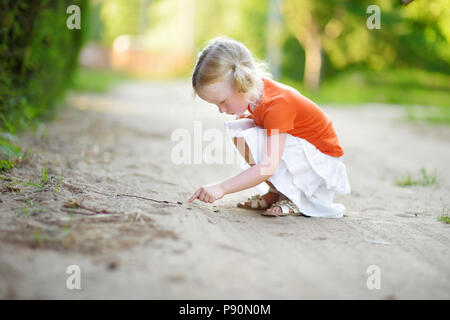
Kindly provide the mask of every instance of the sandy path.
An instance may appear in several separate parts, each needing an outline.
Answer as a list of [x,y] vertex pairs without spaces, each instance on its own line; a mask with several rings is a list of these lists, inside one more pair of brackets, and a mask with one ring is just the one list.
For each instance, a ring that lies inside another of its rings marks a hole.
[[[203,129],[216,128],[223,131],[223,120],[231,119],[199,100],[192,101],[188,80],[168,83],[128,83],[104,95],[70,95],[67,100],[69,107],[63,110],[57,120],[34,135],[24,136],[21,143],[36,153],[22,167],[1,176],[38,182],[43,168],[48,168],[48,180],[42,189],[18,184],[8,187],[11,181],[1,181],[0,226],[0,298],[47,298],[77,299],[81,298],[234,299],[383,299],[450,298],[450,226],[438,221],[438,217],[450,208],[450,129],[440,127],[414,126],[403,121],[399,108],[370,105],[356,109],[351,108],[323,107],[332,119],[344,147],[352,194],[347,196],[336,195],[336,201],[348,207],[343,219],[319,219],[299,217],[266,218],[256,212],[235,208],[235,203],[256,192],[252,190],[228,196],[212,205],[196,202],[189,204],[185,201],[198,186],[218,181],[239,172],[237,164],[217,165],[174,165],[171,160],[171,133],[183,127],[193,134],[194,121],[202,120]],[[422,167],[437,174],[438,186],[398,187],[395,179],[405,178],[408,172],[418,176]],[[66,289],[66,267],[77,264],[81,271],[81,290]],[[367,289],[367,267],[377,265],[381,272],[381,289]],[[82,215],[92,211],[64,208],[68,201],[102,212],[94,216]],[[170,203],[161,203],[147,199],[165,200]],[[148,199],[129,197],[123,195],[137,195]]]

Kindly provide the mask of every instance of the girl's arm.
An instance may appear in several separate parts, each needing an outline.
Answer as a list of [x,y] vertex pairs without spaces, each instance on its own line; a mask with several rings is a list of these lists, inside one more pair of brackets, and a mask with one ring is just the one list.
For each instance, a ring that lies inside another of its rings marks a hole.
[[196,199],[211,203],[221,198],[226,194],[237,192],[253,187],[263,182],[272,176],[277,171],[284,149],[287,133],[282,133],[273,135],[267,136],[264,146],[261,162],[255,165],[235,176],[217,184],[207,185],[201,187],[194,193],[188,201],[191,202]]

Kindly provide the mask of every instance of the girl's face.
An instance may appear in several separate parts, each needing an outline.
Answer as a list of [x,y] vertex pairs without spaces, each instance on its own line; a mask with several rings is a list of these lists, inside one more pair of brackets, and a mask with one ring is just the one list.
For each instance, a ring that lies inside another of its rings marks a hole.
[[198,91],[198,96],[202,99],[210,103],[216,104],[220,112],[235,115],[240,115],[244,113],[247,109],[248,103],[245,98],[245,94],[238,92],[232,85],[229,81],[220,81],[201,87]]

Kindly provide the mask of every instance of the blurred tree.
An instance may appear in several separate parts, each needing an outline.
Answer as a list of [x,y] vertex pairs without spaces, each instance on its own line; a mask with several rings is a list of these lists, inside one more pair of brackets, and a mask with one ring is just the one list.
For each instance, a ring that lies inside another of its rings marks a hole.
[[[317,1],[313,0],[285,0],[282,4],[281,9],[287,26],[303,48],[304,50],[304,82],[307,87],[312,90],[316,90],[319,88],[323,59],[323,42],[326,35],[325,32],[326,27],[338,13],[342,6],[342,1],[335,1],[331,2],[321,0]],[[338,36],[341,32],[340,25],[333,23],[329,29],[334,37]]]
[[147,7],[146,15],[149,22],[146,27],[145,31],[147,48],[153,51],[177,51],[184,52],[188,54],[192,54],[194,50],[195,9],[197,0],[157,0],[151,2]]
[[[214,0],[102,0],[100,11],[103,28],[101,37],[105,43],[110,43],[120,34],[146,35],[147,49],[170,52],[179,48],[195,51],[204,46],[207,40],[220,35],[225,35],[243,42],[257,58],[269,60],[276,67],[277,47],[281,47],[281,68],[283,75],[296,80],[303,78],[305,85],[311,89],[318,89],[322,79],[341,71],[357,67],[377,72],[391,67],[418,68],[450,73],[450,15],[449,0],[414,1],[406,5],[400,0],[338,0],[334,1],[318,0]],[[366,21],[369,16],[366,11],[369,5],[378,5],[381,10],[381,29],[368,30]],[[281,3],[282,23],[274,23],[274,3]],[[296,39],[300,46],[291,44],[292,38]]]
[[395,47],[399,54],[399,61],[403,65],[410,66],[415,65],[419,67],[441,72],[450,73],[450,0],[435,0],[433,1],[415,1],[400,9],[401,15],[401,22],[396,21],[395,29],[393,30],[396,37]]
[[[57,104],[64,95],[69,85],[76,67],[80,49],[84,41],[85,32],[88,26],[83,16],[89,12],[87,0],[50,0],[28,1],[0,0],[0,170],[9,169],[15,165],[21,156],[20,148],[16,146],[12,137],[25,129],[32,128],[42,121],[50,119],[54,116]],[[76,5],[81,10],[80,29],[68,29],[67,20],[67,8],[72,5]]]
[[252,52],[257,57],[264,58],[266,49],[266,28],[268,1],[252,0],[247,1],[231,0],[155,0],[150,4],[148,13],[150,22],[148,26],[147,34],[152,47],[170,48],[183,42],[194,50],[198,50],[203,47],[207,41],[220,35],[225,35],[243,42]]
[[104,26],[102,20],[98,17],[100,17],[101,6],[102,4],[102,0],[89,0],[90,9],[87,13],[83,15],[83,19],[87,19],[89,25],[89,29],[85,33],[86,41],[102,42],[102,33],[104,30]]
[[280,76],[281,68],[281,53],[283,38],[284,28],[281,14],[280,9],[280,4],[282,0],[269,0],[269,5],[267,17],[267,25],[266,48],[266,57],[267,61],[270,65],[271,73],[274,79],[279,80]]
[[263,1],[259,0],[250,0],[246,1],[232,0],[218,0],[214,1],[206,0],[196,0],[195,38],[196,48],[202,48],[207,40],[220,35],[226,35],[244,43],[252,52],[255,56],[261,59],[265,57],[266,49],[266,40],[267,30],[266,28],[267,22],[268,0]]
[[[424,1],[415,1],[404,7],[401,1],[379,0],[362,0],[357,2],[348,0],[333,1],[317,0],[284,0],[282,10],[287,26],[303,48],[305,53],[304,84],[311,89],[318,89],[325,55],[331,64],[331,68],[340,70],[353,66],[364,66],[374,70],[381,70],[391,66],[412,67],[418,67],[446,72],[450,71],[450,9],[448,0]],[[381,29],[369,30],[366,25],[366,21],[369,16],[366,12],[367,7],[374,4],[381,8]]]
[[109,0],[101,2],[100,17],[104,25],[104,31],[103,29],[102,39],[104,43],[109,45],[119,36],[123,34],[137,35],[139,31],[139,20],[141,5],[141,0]]
[[[63,1],[49,0],[43,0],[30,2],[9,0],[1,0],[0,5],[0,131],[8,131],[14,133],[20,132],[21,129],[26,128],[35,120],[40,120],[51,117],[57,101],[62,98],[70,82],[73,73],[76,68],[79,52],[84,40],[84,34],[87,28],[86,22],[83,18],[83,14],[89,12],[86,0]],[[81,29],[68,30],[66,20],[69,16],[66,12],[67,7],[73,4],[78,5],[81,10]]]

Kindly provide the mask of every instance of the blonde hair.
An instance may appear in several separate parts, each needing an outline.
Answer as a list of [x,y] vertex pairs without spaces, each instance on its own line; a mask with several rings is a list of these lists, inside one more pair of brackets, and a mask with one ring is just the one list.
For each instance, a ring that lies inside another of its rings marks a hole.
[[206,47],[199,53],[192,76],[192,85],[195,97],[202,86],[208,85],[226,79],[230,81],[239,92],[243,92],[248,103],[255,105],[263,95],[264,89],[264,85],[262,77],[273,78],[271,74],[268,70],[268,64],[264,61],[254,58],[248,48],[240,42],[224,36],[221,36],[208,41]]

